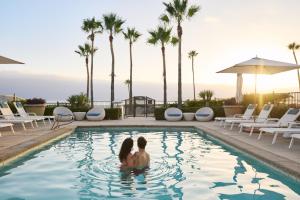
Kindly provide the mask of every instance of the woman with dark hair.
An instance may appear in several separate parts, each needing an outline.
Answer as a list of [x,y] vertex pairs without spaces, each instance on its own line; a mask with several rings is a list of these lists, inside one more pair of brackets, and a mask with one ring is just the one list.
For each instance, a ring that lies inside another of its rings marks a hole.
[[133,145],[133,139],[129,138],[127,138],[123,141],[119,154],[119,159],[121,163],[121,168],[129,168],[134,167],[134,163],[133,154],[132,156],[131,152]]

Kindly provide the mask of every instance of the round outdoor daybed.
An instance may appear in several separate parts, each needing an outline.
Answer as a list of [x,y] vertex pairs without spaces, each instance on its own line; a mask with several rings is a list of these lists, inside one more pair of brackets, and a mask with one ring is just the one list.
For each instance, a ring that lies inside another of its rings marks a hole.
[[209,107],[204,107],[199,109],[198,109],[196,113],[195,112],[195,117],[197,121],[200,121],[205,122],[209,121],[213,118],[214,114],[213,110]]
[[57,107],[53,110],[53,114],[55,118],[55,121],[62,122],[68,122],[73,120],[74,118],[73,114],[71,110],[65,107]]
[[105,115],[105,111],[103,107],[95,107],[91,109],[87,112],[86,116],[87,120],[94,121],[99,121],[104,119]]
[[180,109],[173,107],[166,109],[164,113],[164,116],[167,121],[180,121],[182,118],[182,111]]

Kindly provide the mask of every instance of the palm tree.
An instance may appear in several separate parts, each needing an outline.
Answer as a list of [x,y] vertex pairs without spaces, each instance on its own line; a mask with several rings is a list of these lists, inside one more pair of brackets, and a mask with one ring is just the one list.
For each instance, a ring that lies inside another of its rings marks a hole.
[[78,48],[78,50],[75,50],[75,54],[76,53],[85,58],[86,69],[87,75],[87,79],[86,92],[86,96],[89,101],[89,87],[90,83],[89,66],[89,57],[91,53],[91,46],[87,43],[85,43],[84,46],[79,45]]
[[194,102],[196,100],[195,93],[195,88],[194,73],[194,56],[195,58],[198,54],[194,49],[192,52],[191,50],[188,54],[188,56],[192,61],[192,66],[193,80],[193,88],[194,98]]
[[[300,48],[300,44],[296,44],[294,41],[292,44],[291,42],[288,46],[289,49],[292,50],[295,61],[298,66],[298,63],[295,51],[299,49]],[[300,91],[300,78],[299,69],[297,69],[298,81],[299,89]]]
[[158,26],[155,30],[149,31],[150,37],[149,37],[147,42],[151,44],[155,45],[159,43],[161,45],[161,49],[163,61],[163,70],[164,94],[164,106],[167,106],[167,90],[166,73],[166,69],[165,50],[165,45],[167,45],[169,43],[176,44],[178,41],[178,39],[174,37],[171,38],[171,34],[172,28],[168,28],[165,26]]
[[86,19],[83,21],[82,30],[89,34],[87,38],[91,40],[91,75],[90,79],[91,83],[91,107],[94,107],[94,100],[93,83],[93,63],[95,50],[94,45],[95,34],[98,33],[102,33],[103,29],[102,25],[100,21],[95,20],[95,17],[91,18],[93,19]]
[[105,29],[109,34],[109,38],[111,54],[112,58],[112,63],[111,82],[111,108],[113,108],[114,96],[114,86],[115,68],[115,60],[113,46],[113,36],[121,32],[122,30],[122,24],[126,21],[124,21],[119,17],[116,14],[110,13],[111,14],[103,15],[103,18]]
[[167,3],[163,3],[165,7],[166,14],[162,15],[160,19],[164,22],[169,23],[171,19],[175,19],[174,20],[177,26],[177,34],[179,42],[178,49],[178,107],[181,108],[182,104],[182,91],[181,70],[181,54],[182,36],[183,32],[181,24],[186,18],[188,19],[192,17],[200,10],[200,6],[194,5],[188,6],[188,0],[172,0],[172,2]]
[[123,32],[124,38],[127,40],[129,40],[129,44],[130,58],[130,77],[129,92],[130,108],[133,109],[132,106],[132,88],[132,65],[133,67],[132,60],[132,44],[137,41],[137,39],[142,35],[137,31],[134,29],[136,28],[127,28],[127,31],[125,32]]
[[127,87],[128,89],[128,93],[130,97],[130,79],[126,79],[124,82],[124,83]]

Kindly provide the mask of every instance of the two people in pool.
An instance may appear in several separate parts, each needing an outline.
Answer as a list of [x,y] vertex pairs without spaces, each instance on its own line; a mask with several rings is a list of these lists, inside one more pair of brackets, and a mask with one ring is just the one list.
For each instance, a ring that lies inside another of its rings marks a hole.
[[133,146],[134,142],[132,138],[127,138],[123,141],[119,154],[119,159],[121,163],[121,169],[126,169],[131,168],[142,169],[150,166],[150,158],[149,154],[145,151],[146,143],[147,145],[147,140],[143,137],[139,137],[137,141],[138,148],[139,150],[133,154],[131,153]]

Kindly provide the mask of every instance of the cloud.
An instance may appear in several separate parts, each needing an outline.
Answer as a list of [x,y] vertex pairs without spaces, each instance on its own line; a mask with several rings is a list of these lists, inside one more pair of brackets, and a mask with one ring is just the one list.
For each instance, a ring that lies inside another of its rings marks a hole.
[[[51,75],[35,75],[13,71],[1,71],[0,76],[0,94],[15,94],[18,96],[26,98],[39,97],[45,98],[48,102],[65,101],[68,96],[82,92],[84,92],[86,86],[84,80],[70,79],[63,77]],[[137,96],[148,96],[157,100],[158,101],[162,101],[163,97],[163,88],[162,83],[138,82],[133,82],[133,93]],[[94,80],[94,90],[95,100],[102,101],[110,101],[110,81],[98,80]],[[204,89],[212,89],[217,97],[228,97],[234,95],[234,89],[232,86],[208,84],[198,84],[196,87],[198,92]],[[123,81],[116,81],[115,88],[115,94],[116,102],[128,98],[128,90],[126,85],[124,85]],[[177,83],[168,83],[168,100],[173,101],[177,100]],[[183,84],[183,99],[192,98],[192,84]]]

